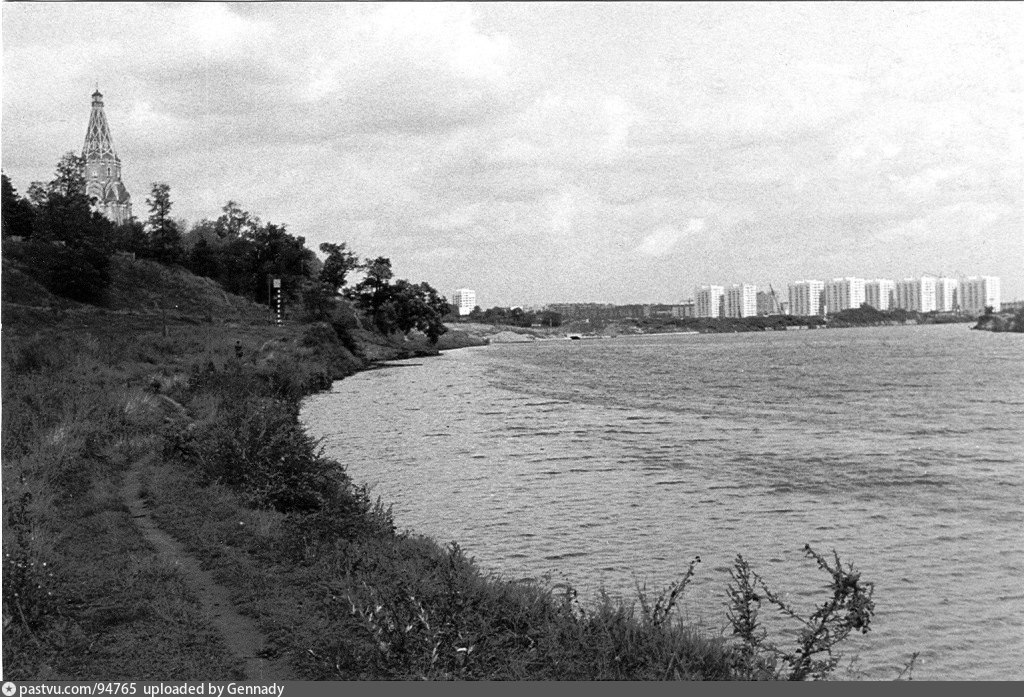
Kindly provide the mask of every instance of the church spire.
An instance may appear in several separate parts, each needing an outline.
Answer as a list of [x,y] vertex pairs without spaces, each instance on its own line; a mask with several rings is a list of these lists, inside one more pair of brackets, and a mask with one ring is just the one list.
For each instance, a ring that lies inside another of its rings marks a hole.
[[92,110],[90,118],[83,151],[83,156],[87,161],[113,159],[111,160],[119,161],[113,146],[109,128],[103,108],[103,95],[99,92],[98,87],[92,95]]

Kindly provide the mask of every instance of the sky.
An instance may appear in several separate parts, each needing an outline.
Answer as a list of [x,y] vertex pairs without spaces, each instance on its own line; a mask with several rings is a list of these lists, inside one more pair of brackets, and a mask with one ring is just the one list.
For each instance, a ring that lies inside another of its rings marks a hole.
[[227,200],[318,245],[342,241],[362,257],[389,256],[397,277],[428,282],[446,296],[463,287],[475,289],[480,306],[536,306],[553,302],[676,303],[691,297],[696,284],[752,283],[778,291],[794,280],[850,276],[894,279],[923,275],[1000,275],[1004,301],[1024,296],[1024,3],[371,3],[2,3],[2,167],[21,194],[32,181],[49,181],[62,153],[82,150],[94,88],[99,87],[135,215],[145,219],[152,183],[170,184],[174,215],[190,224],[217,217]]

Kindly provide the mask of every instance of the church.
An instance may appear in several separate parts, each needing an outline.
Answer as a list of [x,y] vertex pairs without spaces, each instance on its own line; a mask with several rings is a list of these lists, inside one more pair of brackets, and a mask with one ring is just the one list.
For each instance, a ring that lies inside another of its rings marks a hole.
[[110,132],[103,108],[103,96],[98,90],[92,94],[92,109],[82,155],[85,161],[86,195],[95,199],[95,209],[116,224],[126,223],[132,218],[131,197],[121,180],[121,162],[114,149]]

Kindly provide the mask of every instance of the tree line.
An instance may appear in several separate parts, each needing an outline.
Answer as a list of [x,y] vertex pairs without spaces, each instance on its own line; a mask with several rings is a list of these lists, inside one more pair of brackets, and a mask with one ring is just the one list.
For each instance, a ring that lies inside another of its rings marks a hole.
[[470,313],[462,318],[466,321],[486,323],[497,325],[504,325],[526,327],[537,325],[548,327],[558,327],[562,325],[563,319],[560,313],[548,310],[538,312],[526,311],[519,307],[503,307],[497,306],[484,310],[480,306],[476,306]]
[[[26,270],[54,294],[81,302],[102,303],[110,280],[110,255],[125,252],[167,265],[179,265],[195,274],[215,280],[230,292],[269,306],[273,301],[271,279],[280,279],[282,300],[309,320],[330,320],[341,297],[351,301],[378,331],[387,334],[420,330],[434,342],[446,331],[442,319],[451,312],[450,304],[427,283],[394,278],[389,257],[362,260],[342,242],[325,242],[318,247],[327,257],[322,262],[301,236],[291,235],[284,224],[267,223],[229,200],[216,219],[203,219],[186,231],[184,222],[172,217],[171,189],[167,183],[154,183],[147,198],[148,216],[144,222],[134,218],[117,226],[94,209],[96,201],[86,196],[85,159],[69,152],[62,157],[50,183],[32,182],[25,196],[20,196],[4,173],[2,177],[2,237],[23,239]],[[350,277],[360,272],[363,280],[348,288]]]

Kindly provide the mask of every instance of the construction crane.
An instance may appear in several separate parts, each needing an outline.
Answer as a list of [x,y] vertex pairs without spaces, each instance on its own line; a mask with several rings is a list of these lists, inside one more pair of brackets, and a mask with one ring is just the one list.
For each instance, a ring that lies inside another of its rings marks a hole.
[[780,314],[780,305],[778,301],[777,296],[771,284],[769,283],[771,301],[768,314],[773,315]]

